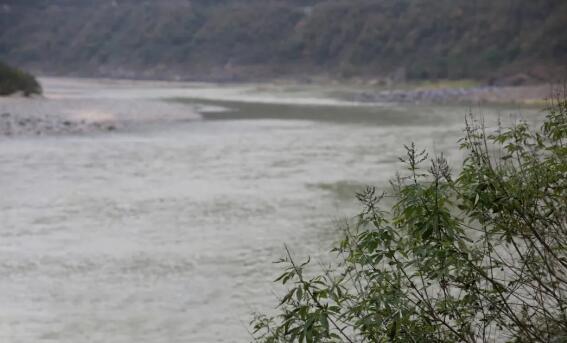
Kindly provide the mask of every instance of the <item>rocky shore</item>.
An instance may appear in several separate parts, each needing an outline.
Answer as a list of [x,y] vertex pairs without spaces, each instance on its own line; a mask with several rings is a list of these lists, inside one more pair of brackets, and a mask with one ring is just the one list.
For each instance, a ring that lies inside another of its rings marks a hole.
[[[36,136],[99,133],[155,125],[168,125],[183,121],[200,119],[205,111],[225,111],[212,106],[209,102],[219,101],[223,107],[226,101],[295,105],[315,104],[349,106],[364,103],[371,105],[388,103],[411,104],[498,104],[543,105],[545,99],[554,94],[552,85],[450,87],[437,84],[422,86],[401,85],[397,90],[357,85],[293,84],[283,83],[226,85],[183,83],[162,83],[134,81],[63,79],[43,79],[50,93],[43,97],[39,96],[28,98],[20,96],[0,97],[0,136]],[[163,101],[187,97],[190,102],[174,101]],[[208,105],[204,107],[194,102],[205,101]]]
[[450,88],[444,89],[420,90],[390,90],[375,92],[363,92],[353,95],[350,99],[351,101],[369,103],[376,102],[413,103],[442,103],[456,101],[482,93],[491,91],[495,87],[480,87],[471,89],[459,88],[454,89]]
[[31,115],[13,114],[9,112],[0,113],[0,136],[35,136],[50,135],[73,134],[78,134],[105,131],[114,131],[117,127],[115,123],[111,122],[89,122],[85,120],[75,120],[57,115]]
[[[120,98],[120,96],[113,98],[98,97],[89,98],[81,96],[75,99],[70,95],[61,95],[54,93],[50,98],[38,97],[26,98],[17,96],[7,97],[0,97],[0,137],[77,135],[115,132],[145,127],[149,125],[166,125],[183,121],[201,119],[200,115],[193,106],[179,104],[157,100]],[[97,92],[98,88],[88,89],[87,94]],[[81,82],[77,82],[74,89],[85,85]]]
[[342,96],[343,99],[356,102],[365,103],[410,103],[417,104],[428,103],[432,104],[455,103],[507,103],[536,104],[542,101],[553,94],[554,87],[550,85],[532,85],[528,86],[502,87],[504,86],[483,86],[464,88],[413,89],[409,90],[397,89],[391,90],[365,91],[357,92]]

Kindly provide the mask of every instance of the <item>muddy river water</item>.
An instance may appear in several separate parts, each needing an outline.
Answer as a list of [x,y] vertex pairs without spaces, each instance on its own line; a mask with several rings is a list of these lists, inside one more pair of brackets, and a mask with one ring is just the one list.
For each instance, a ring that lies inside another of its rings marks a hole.
[[[355,192],[367,183],[383,188],[400,166],[396,157],[403,153],[403,145],[412,141],[436,154],[443,152],[458,166],[457,138],[461,135],[467,106],[428,106],[381,104],[361,105],[333,99],[320,90],[250,85],[231,86],[196,84],[58,79],[42,79],[46,99],[5,99],[0,102],[0,112],[61,113],[77,118],[118,121],[116,131],[0,137],[0,342],[249,342],[248,323],[253,311],[270,311],[282,290],[271,282],[279,270],[271,262],[282,256],[284,242],[299,256],[322,256],[338,237],[337,221],[356,214]],[[538,118],[535,110],[500,107],[472,109],[492,120],[498,115]]]

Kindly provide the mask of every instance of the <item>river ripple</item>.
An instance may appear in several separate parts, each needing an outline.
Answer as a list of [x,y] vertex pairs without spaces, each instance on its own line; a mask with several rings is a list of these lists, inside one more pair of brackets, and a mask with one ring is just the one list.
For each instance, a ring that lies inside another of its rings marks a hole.
[[[366,183],[384,187],[399,165],[396,157],[403,152],[402,144],[414,141],[439,153],[446,152],[451,160],[459,161],[460,155],[454,148],[466,109],[432,108],[373,107],[362,112],[331,103],[311,103],[285,110],[262,103],[262,107],[240,107],[238,111],[204,115],[204,119],[178,120],[98,134],[0,138],[0,331],[2,342],[248,342],[248,322],[252,311],[268,311],[274,306],[274,295],[282,292],[270,282],[278,271],[271,262],[282,255],[282,243],[288,243],[298,255],[320,257],[338,236],[335,221],[357,213],[352,194]],[[107,112],[117,108],[131,108],[130,114],[175,106],[150,97],[152,90],[166,98],[186,95],[197,103],[195,94],[168,90],[167,85],[124,83],[110,92],[108,82],[65,80],[48,80],[49,110],[76,111],[76,101]],[[209,95],[213,85],[192,85],[186,89],[206,89]],[[195,105],[174,105],[194,114]],[[159,115],[168,118],[168,111]]]

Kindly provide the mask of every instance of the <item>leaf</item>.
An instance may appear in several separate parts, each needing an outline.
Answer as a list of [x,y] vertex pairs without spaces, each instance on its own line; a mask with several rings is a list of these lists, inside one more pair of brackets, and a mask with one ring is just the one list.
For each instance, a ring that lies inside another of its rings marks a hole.
[[389,339],[393,341],[397,335],[397,334],[399,327],[399,322],[397,319],[392,323],[391,328],[389,334]]
[[320,321],[321,325],[323,328],[326,334],[328,334],[329,330],[328,317],[327,313],[322,313],[320,317]]
[[290,290],[283,298],[280,302],[279,306],[280,305],[281,305],[288,302],[291,298],[296,290],[295,288],[291,290]]

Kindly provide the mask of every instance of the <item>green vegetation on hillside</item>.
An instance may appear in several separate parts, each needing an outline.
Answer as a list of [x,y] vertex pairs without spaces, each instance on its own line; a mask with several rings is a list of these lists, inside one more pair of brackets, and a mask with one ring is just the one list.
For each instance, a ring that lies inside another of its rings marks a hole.
[[255,336],[259,342],[516,342],[567,342],[567,100],[553,102],[543,125],[535,131],[523,122],[509,129],[499,128],[489,131],[477,122],[470,120],[460,145],[468,154],[460,172],[455,176],[442,155],[431,159],[411,145],[403,161],[408,169],[392,183],[393,207],[380,205],[384,197],[371,188],[357,196],[364,206],[354,223],[346,226],[344,238],[334,250],[336,263],[315,275],[308,262],[296,262],[290,253],[281,262],[286,267],[277,281],[288,286],[288,292],[280,300],[275,317],[258,315],[253,323]]
[[1,62],[0,63],[0,96],[12,94],[18,92],[22,92],[26,96],[33,94],[41,94],[41,86],[33,76],[23,71],[16,68],[13,68]]
[[527,0],[505,1],[481,0],[298,0],[291,1],[265,0],[193,0],[141,1],[126,0],[106,1],[58,0],[48,1],[30,0],[8,4],[0,9],[0,58],[59,73],[150,77],[237,78],[325,73],[339,76],[390,77],[396,79],[455,79],[466,78],[485,79],[522,73],[539,80],[565,77],[567,54],[567,2],[560,0]]

